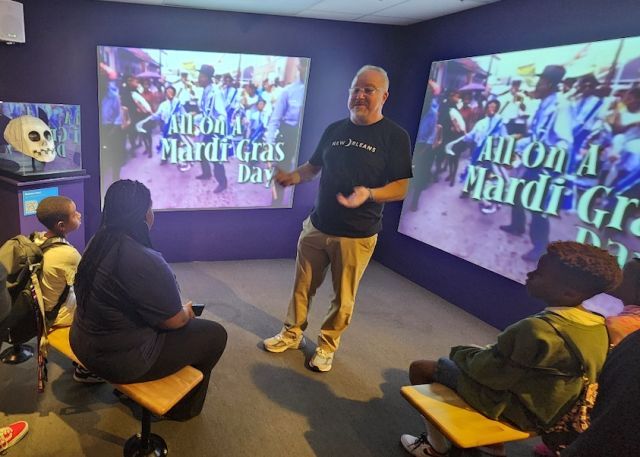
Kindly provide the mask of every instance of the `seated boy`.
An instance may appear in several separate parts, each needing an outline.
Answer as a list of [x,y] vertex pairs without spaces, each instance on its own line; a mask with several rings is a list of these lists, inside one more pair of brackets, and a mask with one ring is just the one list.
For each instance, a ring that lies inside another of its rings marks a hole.
[[[527,275],[526,288],[531,296],[540,299],[549,305],[544,311],[515,323],[498,335],[498,342],[485,348],[470,346],[459,346],[452,348],[449,359],[443,357],[437,361],[420,360],[412,363],[410,369],[410,379],[413,385],[437,382],[454,389],[471,406],[489,418],[510,422],[520,429],[539,432],[552,426],[569,410],[582,391],[581,363],[564,340],[569,340],[583,359],[586,374],[591,381],[596,379],[604,363],[608,348],[608,337],[603,318],[581,307],[583,301],[597,294],[613,289],[620,282],[622,274],[615,258],[603,250],[574,242],[555,242],[548,246],[546,254],[539,259],[537,269]],[[447,456],[451,445],[435,426],[427,422],[427,434],[417,438],[410,435],[403,435],[400,442],[412,456]],[[498,445],[481,449],[487,454],[504,455],[504,446]]]
[[610,342],[612,346],[616,346],[628,335],[640,329],[640,259],[634,258],[625,265],[623,271],[623,278],[622,282],[618,288],[610,293],[620,299],[624,305],[622,312],[616,316],[611,316],[606,319],[607,328],[609,332]]
[[[36,215],[39,221],[47,228],[47,232],[35,232],[33,241],[41,247],[47,239],[56,237],[66,242],[54,245],[44,251],[43,256],[40,283],[46,312],[51,312],[58,306],[58,311],[51,327],[71,326],[76,305],[75,294],[73,288],[74,278],[82,255],[70,244],[66,240],[66,235],[79,228],[81,224],[81,216],[72,200],[63,196],[56,196],[43,199],[39,204],[36,211]],[[86,383],[97,383],[103,380],[77,365],[73,376],[76,381]]]
[[[59,304],[59,310],[52,326],[71,326],[75,304],[75,295],[73,291],[73,283],[81,255],[70,243],[56,244],[44,252],[40,282],[43,296],[45,311],[50,312]],[[39,221],[47,228],[47,232],[36,232],[34,238],[35,243],[42,246],[47,239],[55,237],[65,241],[67,234],[79,228],[81,223],[81,216],[72,200],[62,196],[44,198],[39,204],[36,211],[36,215]]]

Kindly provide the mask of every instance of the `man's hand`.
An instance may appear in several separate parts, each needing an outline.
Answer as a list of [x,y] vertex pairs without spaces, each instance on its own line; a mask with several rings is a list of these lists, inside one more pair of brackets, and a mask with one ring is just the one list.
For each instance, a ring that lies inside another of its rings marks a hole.
[[370,190],[366,187],[362,186],[358,186],[353,189],[353,193],[346,197],[341,193],[337,194],[337,201],[342,205],[348,208],[355,208],[359,207],[368,200],[370,195]]
[[275,182],[280,185],[284,187],[299,184],[301,181],[301,177],[299,173],[295,170],[291,172],[285,172],[280,169],[276,167],[276,173],[274,177]]

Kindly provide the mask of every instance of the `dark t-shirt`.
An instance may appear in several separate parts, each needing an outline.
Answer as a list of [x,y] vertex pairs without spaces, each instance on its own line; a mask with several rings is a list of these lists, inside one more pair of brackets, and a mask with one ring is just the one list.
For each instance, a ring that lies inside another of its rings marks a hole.
[[591,416],[591,425],[570,447],[561,454],[564,457],[600,457],[604,456],[633,457],[640,455],[640,435],[637,430],[640,422],[640,329],[625,338],[611,353],[608,357],[598,380],[599,388],[595,406]]
[[159,328],[159,324],[178,313],[181,308],[181,301],[174,273],[159,252],[143,246],[126,235],[120,244],[115,246],[105,257],[97,271],[88,303],[78,304],[71,331],[70,340],[73,351],[86,367],[98,375],[112,382],[125,383],[133,381],[145,374],[156,360],[163,344],[166,331]]
[[329,235],[359,238],[372,236],[381,230],[383,204],[369,201],[357,208],[346,208],[338,203],[336,197],[339,192],[348,197],[356,186],[364,186],[370,188],[382,187],[390,182],[411,177],[411,156],[409,135],[401,126],[386,118],[371,125],[361,126],[352,123],[348,118],[332,124],[326,129],[309,163],[322,168],[319,190],[314,209],[311,214],[311,221],[317,229]]

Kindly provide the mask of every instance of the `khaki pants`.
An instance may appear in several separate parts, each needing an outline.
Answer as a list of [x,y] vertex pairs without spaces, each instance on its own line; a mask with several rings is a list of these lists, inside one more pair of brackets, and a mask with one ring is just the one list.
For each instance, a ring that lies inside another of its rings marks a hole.
[[298,241],[297,249],[296,272],[293,292],[283,329],[291,336],[299,336],[308,326],[307,318],[312,299],[321,284],[330,264],[334,295],[331,306],[322,325],[317,346],[332,353],[338,349],[341,335],[350,323],[353,312],[358,285],[371,257],[377,241],[377,234],[366,238],[354,238],[333,236],[325,234],[315,228],[308,217],[303,224],[303,229]]

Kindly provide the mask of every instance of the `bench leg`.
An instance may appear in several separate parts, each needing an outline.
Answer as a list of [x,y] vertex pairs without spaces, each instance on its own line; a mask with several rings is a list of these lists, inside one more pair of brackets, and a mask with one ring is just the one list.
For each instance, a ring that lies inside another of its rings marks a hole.
[[123,453],[124,457],[144,457],[148,456],[159,457],[165,457],[168,453],[168,449],[166,443],[163,438],[156,434],[150,433],[151,415],[150,411],[143,407],[142,424],[142,428],[141,433],[133,436],[128,439],[125,444]]
[[19,364],[24,362],[34,356],[34,350],[31,346],[24,344],[14,345],[4,351],[0,354],[0,358],[3,363],[8,364]]
[[479,457],[485,455],[474,448],[469,449],[465,449],[459,448],[453,445],[449,453],[449,457]]

